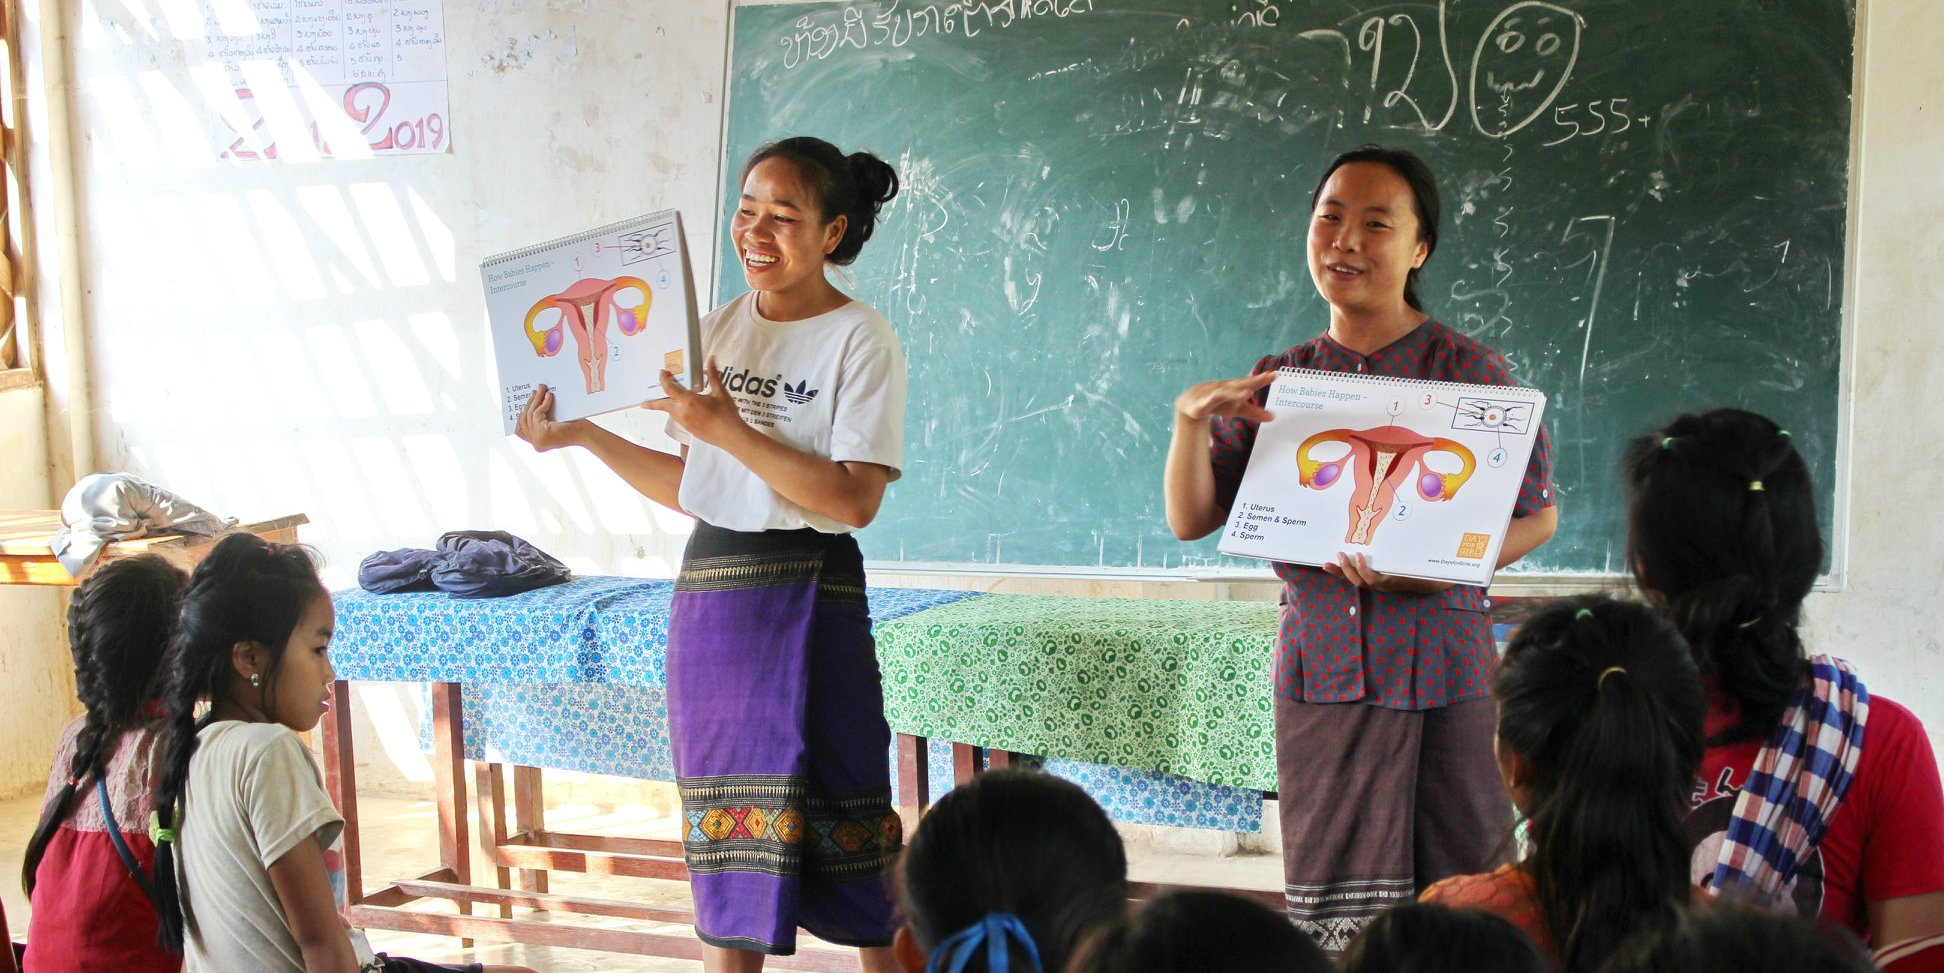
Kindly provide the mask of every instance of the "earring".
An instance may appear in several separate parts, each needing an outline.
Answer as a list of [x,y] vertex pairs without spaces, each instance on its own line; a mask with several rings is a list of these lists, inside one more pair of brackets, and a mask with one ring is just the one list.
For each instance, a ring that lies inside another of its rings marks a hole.
[[261,676],[257,673],[252,673],[249,677],[250,684],[254,688],[260,688],[261,684]]

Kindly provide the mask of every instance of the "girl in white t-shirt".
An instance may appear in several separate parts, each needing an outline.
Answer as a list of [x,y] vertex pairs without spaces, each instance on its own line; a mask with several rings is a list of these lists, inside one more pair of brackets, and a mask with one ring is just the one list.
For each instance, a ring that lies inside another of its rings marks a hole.
[[[334,847],[344,826],[305,744],[296,735],[318,725],[335,679],[328,657],[335,612],[307,549],[237,533],[220,540],[190,577],[168,672],[166,744],[151,833],[156,840],[155,885],[163,946],[183,952],[185,972],[249,970],[256,973],[407,973],[460,970],[532,973],[520,967],[446,966],[370,953],[361,934],[350,931],[341,914],[342,853]],[[198,720],[195,709],[205,701],[209,711]]]
[[581,445],[650,499],[698,518],[677,585],[668,643],[669,721],[686,824],[684,841],[707,970],[759,970],[765,954],[790,955],[799,925],[825,940],[858,947],[866,971],[894,970],[889,948],[894,931],[888,870],[902,844],[900,824],[889,803],[888,736],[865,596],[861,554],[848,532],[869,524],[901,466],[906,384],[905,362],[889,323],[827,281],[825,266],[849,264],[872,234],[879,208],[899,190],[895,171],[868,152],[847,155],[818,138],[791,138],[762,147],[744,164],[731,236],[750,291],[708,314],[702,326],[709,363],[702,386],[690,392],[661,376],[670,397],[645,406],[667,414],[680,456],[639,446],[584,420],[556,423],[550,391],[538,389],[520,419],[516,433],[540,451]]

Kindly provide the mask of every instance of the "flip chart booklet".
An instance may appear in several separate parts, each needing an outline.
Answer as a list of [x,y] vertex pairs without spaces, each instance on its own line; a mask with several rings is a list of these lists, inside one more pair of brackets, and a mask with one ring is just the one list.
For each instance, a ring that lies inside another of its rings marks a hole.
[[497,369],[505,433],[511,433],[534,388],[543,384],[555,392],[555,419],[577,419],[665,397],[658,375],[664,368],[693,388],[700,377],[700,335],[689,258],[679,212],[667,210],[488,258],[480,264]]
[[1373,569],[1386,574],[1479,585],[1490,582],[1544,412],[1545,395],[1533,389],[1426,381],[1284,368],[1269,388],[1266,406],[1276,417],[1260,426],[1219,550],[1228,554],[1312,565],[1333,562],[1339,553],[1365,553]]

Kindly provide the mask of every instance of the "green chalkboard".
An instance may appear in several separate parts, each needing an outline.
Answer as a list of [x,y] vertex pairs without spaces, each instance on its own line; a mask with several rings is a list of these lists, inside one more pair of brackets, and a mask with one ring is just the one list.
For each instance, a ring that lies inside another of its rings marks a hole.
[[[1193,381],[1244,374],[1262,356],[1314,337],[1328,322],[1304,262],[1309,193],[1328,158],[1368,140],[1411,148],[1439,173],[1447,213],[1442,240],[1424,275],[1432,314],[1506,353],[1519,380],[1548,392],[1563,516],[1560,534],[1517,570],[1545,574],[1623,571],[1617,458],[1624,439],[1679,411],[1727,403],[1770,413],[1790,429],[1821,481],[1826,530],[1836,470],[1854,14],[1844,0],[1536,0],[1391,4],[1273,0],[903,0],[738,6],[733,13],[725,184],[759,142],[806,133],[884,155],[906,182],[846,285],[895,324],[911,367],[906,472],[861,543],[874,561],[1176,570],[1226,564],[1209,541],[1183,545],[1165,529],[1159,485],[1175,394]],[[725,235],[721,299],[744,289]]]

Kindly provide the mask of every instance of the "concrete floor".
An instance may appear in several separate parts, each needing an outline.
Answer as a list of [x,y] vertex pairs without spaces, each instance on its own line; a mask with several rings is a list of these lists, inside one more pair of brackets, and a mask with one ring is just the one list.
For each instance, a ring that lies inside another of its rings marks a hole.
[[[1262,889],[1281,889],[1280,860],[1273,837],[1236,840],[1235,836],[1154,828],[1124,828],[1132,876],[1135,880]],[[483,943],[464,951],[457,940],[425,935],[379,931],[369,936],[376,950],[438,962],[514,963],[560,973],[691,973],[700,969],[699,963],[562,948]],[[436,865],[436,807],[429,801],[368,797],[360,799],[366,882],[368,889],[394,878],[422,874]],[[0,802],[0,901],[15,939],[25,938],[29,912],[18,882],[23,847],[39,815],[38,797]],[[675,837],[676,817],[651,810],[570,805],[547,808],[549,830],[644,837]],[[650,903],[689,905],[684,883],[554,872],[551,892]],[[686,927],[595,917],[559,918],[555,921],[686,934]],[[492,885],[493,872],[475,847],[474,884]],[[1272,804],[1264,817],[1272,831],[1276,820]],[[429,911],[453,907],[440,903],[423,906]]]

